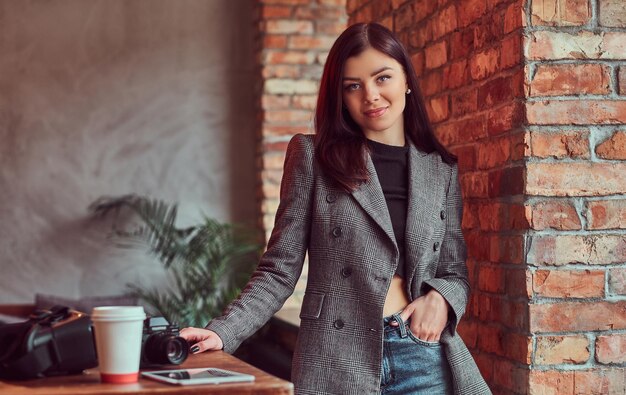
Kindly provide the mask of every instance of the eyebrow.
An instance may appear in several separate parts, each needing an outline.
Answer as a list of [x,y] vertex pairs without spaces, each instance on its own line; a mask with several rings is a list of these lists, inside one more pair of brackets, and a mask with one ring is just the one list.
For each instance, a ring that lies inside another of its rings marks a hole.
[[[389,70],[393,70],[393,68],[388,66],[385,66],[373,72],[370,76],[372,76],[372,77],[384,71]],[[351,77],[344,77],[343,76],[342,81],[350,80],[351,81],[360,81],[360,79],[359,78]]]

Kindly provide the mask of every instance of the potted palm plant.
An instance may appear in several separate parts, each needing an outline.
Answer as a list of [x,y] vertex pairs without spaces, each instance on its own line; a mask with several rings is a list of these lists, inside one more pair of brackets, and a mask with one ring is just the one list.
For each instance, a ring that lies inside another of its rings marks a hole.
[[[112,233],[117,245],[123,247],[143,247],[156,256],[165,267],[168,277],[168,286],[157,288],[128,283],[129,290],[170,322],[175,322],[182,326],[203,326],[213,317],[220,314],[223,309],[239,292],[255,266],[261,246],[251,231],[240,226],[219,222],[202,214],[200,223],[182,228],[176,227],[177,205],[139,195],[125,195],[117,197],[102,197],[90,205],[90,210],[95,216],[104,217],[115,213]],[[120,226],[121,219],[120,212],[128,211],[139,219],[139,225],[128,229],[127,223]]]

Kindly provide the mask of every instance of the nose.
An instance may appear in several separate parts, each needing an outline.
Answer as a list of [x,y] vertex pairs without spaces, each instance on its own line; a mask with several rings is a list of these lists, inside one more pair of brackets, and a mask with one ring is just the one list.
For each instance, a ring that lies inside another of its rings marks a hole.
[[365,102],[370,103],[372,103],[379,100],[380,97],[378,88],[374,85],[369,85],[371,86],[366,86],[364,89],[364,98]]

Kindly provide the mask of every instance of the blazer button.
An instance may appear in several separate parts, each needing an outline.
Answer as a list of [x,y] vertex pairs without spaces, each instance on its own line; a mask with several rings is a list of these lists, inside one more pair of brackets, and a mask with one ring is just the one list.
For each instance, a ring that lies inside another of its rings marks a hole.
[[443,209],[440,213],[440,216],[442,220],[445,220],[446,218],[446,213]]
[[351,276],[352,272],[352,269],[349,267],[343,267],[341,271],[342,276],[347,278],[347,277]]
[[335,195],[331,193],[326,196],[326,200],[328,203],[332,203],[336,201],[336,195]]
[[334,328],[338,329],[342,329],[344,326],[344,322],[340,319],[336,319],[333,324]]
[[335,227],[332,231],[332,235],[335,237],[340,237],[342,234],[342,229],[339,227]]
[[435,242],[433,247],[434,251],[438,251],[440,247],[440,243],[439,242]]

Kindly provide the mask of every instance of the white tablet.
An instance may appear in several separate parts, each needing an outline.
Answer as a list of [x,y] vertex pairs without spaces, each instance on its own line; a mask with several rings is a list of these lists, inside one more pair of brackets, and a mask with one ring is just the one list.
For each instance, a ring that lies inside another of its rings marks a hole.
[[171,384],[183,385],[204,384],[217,384],[226,383],[251,382],[255,380],[255,376],[216,368],[193,368],[191,369],[183,369],[156,371],[142,372],[142,376],[151,379]]

